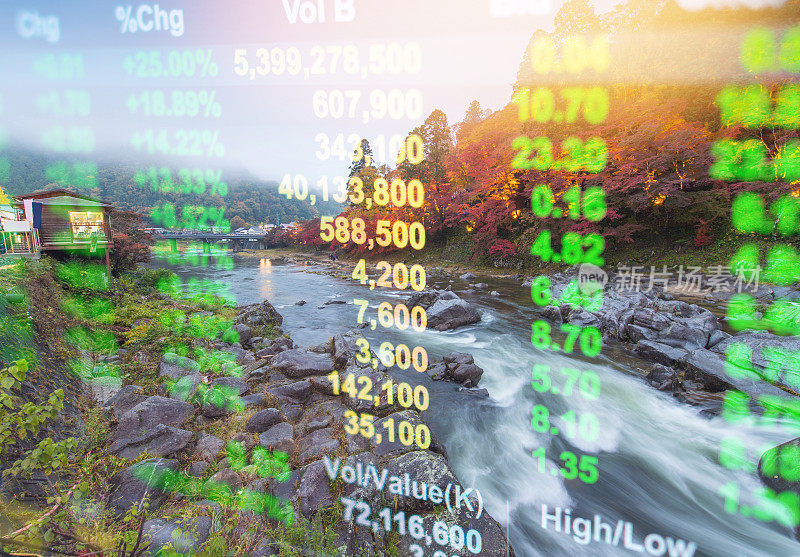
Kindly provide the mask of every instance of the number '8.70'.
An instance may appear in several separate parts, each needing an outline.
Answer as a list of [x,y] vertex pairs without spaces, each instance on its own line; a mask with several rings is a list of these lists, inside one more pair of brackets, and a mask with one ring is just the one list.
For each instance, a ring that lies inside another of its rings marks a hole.
[[541,349],[552,349],[556,351],[562,350],[566,353],[572,353],[577,340],[582,354],[588,357],[595,357],[600,353],[602,346],[602,339],[601,334],[597,328],[591,326],[583,328],[576,325],[566,324],[561,324],[561,331],[567,334],[562,347],[557,343],[553,342],[550,335],[551,327],[549,323],[543,320],[538,320],[532,323],[532,332],[531,341],[534,347]]

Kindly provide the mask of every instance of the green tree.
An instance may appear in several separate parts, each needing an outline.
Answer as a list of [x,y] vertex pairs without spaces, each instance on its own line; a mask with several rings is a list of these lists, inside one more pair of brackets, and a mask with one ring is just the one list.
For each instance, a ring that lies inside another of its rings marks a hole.
[[411,133],[421,137],[424,148],[424,160],[420,163],[415,165],[407,161],[398,166],[402,177],[406,180],[419,179],[425,184],[442,183],[447,180],[446,159],[453,146],[453,139],[446,114],[441,109],[434,109],[422,125],[414,129]]
[[456,138],[456,143],[461,143],[468,135],[475,125],[484,119],[484,113],[481,108],[479,101],[473,100],[470,104],[466,112],[464,119],[457,125]]
[[360,173],[362,169],[372,164],[373,154],[371,147],[367,139],[362,139],[359,146],[354,152],[353,161],[349,168],[349,178]]
[[233,230],[235,230],[239,228],[245,228],[249,225],[239,216],[237,215],[232,218],[230,222],[231,228]]

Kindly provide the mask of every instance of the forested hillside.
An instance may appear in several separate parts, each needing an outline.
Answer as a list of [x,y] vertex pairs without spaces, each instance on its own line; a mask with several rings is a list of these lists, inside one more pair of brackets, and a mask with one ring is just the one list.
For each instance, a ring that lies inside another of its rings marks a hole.
[[[417,209],[351,203],[343,215],[363,218],[369,231],[379,219],[423,222],[428,246],[448,243],[468,244],[473,260],[530,262],[529,249],[545,228],[556,237],[568,232],[601,234],[607,253],[646,247],[648,256],[669,238],[669,252],[701,249],[732,238],[731,204],[737,194],[745,190],[763,194],[766,207],[783,195],[791,205],[800,193],[800,153],[797,129],[798,98],[796,76],[787,71],[763,71],[757,76],[760,83],[744,91],[734,80],[752,74],[753,60],[769,55],[762,47],[742,41],[743,29],[778,21],[789,22],[800,9],[796,0],[775,9],[760,11],[756,21],[743,10],[709,10],[693,13],[690,19],[672,3],[627,2],[600,16],[586,0],[569,0],[556,15],[554,32],[536,31],[523,55],[509,104],[494,112],[481,110],[479,102],[474,100],[463,120],[454,125],[452,116],[435,109],[421,126],[409,132],[422,137],[425,157],[418,165],[405,162],[396,168],[353,168],[369,198],[377,178],[419,179],[425,186],[425,204]],[[588,37],[582,51],[588,58],[583,72],[547,72],[551,64],[570,64],[568,46],[573,36]],[[681,44],[670,35],[686,25],[705,28],[703,42]],[[595,192],[594,204],[604,207],[602,220],[595,222],[581,211],[589,191]],[[719,44],[730,54],[727,79],[712,77],[720,63]],[[321,245],[318,222],[307,223],[302,240]],[[550,204],[575,204],[561,219],[547,214]],[[626,60],[609,59],[606,55],[628,44]],[[669,80],[653,81],[652,68],[656,66],[673,77]],[[345,248],[365,254],[367,247],[350,242]],[[749,139],[762,140],[767,152],[760,152]],[[796,48],[797,38],[785,41],[784,50]],[[755,111],[764,117],[756,120],[741,117]],[[665,60],[662,47],[676,50]],[[531,205],[531,193],[535,192],[537,208]],[[675,59],[691,60],[686,68]],[[601,40],[615,46],[605,50]],[[394,251],[391,245],[378,251]]]
[[[246,172],[222,173],[220,180],[227,187],[217,188],[213,180],[192,176],[187,180],[175,169],[157,167],[157,172],[150,174],[140,169],[149,167],[140,161],[110,160],[102,162],[70,162],[38,152],[11,147],[3,153],[9,163],[7,179],[0,184],[9,195],[28,193],[36,190],[63,187],[113,203],[116,207],[149,215],[152,209],[165,203],[172,203],[177,207],[190,204],[225,208],[224,217],[229,220],[238,216],[245,222],[252,225],[264,222],[278,224],[313,218],[321,214],[334,214],[339,211],[335,202],[321,203],[314,206],[278,195],[276,182],[260,180]],[[164,175],[171,175],[171,180],[166,179]]]

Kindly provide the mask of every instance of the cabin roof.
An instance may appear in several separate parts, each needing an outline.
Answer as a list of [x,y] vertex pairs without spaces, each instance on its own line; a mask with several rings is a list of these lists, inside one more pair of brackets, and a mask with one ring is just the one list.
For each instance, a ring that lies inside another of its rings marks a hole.
[[21,205],[24,200],[31,199],[45,204],[64,205],[83,205],[104,207],[111,209],[112,205],[90,197],[74,193],[68,190],[61,188],[41,192],[37,192],[29,194],[14,196],[15,205]]
[[58,196],[37,200],[44,205],[59,205],[76,206],[99,207],[108,206],[105,203],[81,198],[77,198],[66,196]]

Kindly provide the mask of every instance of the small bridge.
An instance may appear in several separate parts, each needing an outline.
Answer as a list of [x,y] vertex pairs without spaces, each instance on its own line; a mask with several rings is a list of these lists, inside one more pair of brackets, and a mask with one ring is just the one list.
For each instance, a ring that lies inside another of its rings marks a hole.
[[201,231],[194,231],[190,232],[170,232],[154,234],[154,238],[170,240],[173,251],[177,251],[177,241],[189,241],[202,242],[204,251],[209,252],[212,244],[219,243],[223,243],[230,244],[234,252],[249,247],[262,249],[266,249],[266,234],[247,234],[225,233],[217,233]]

